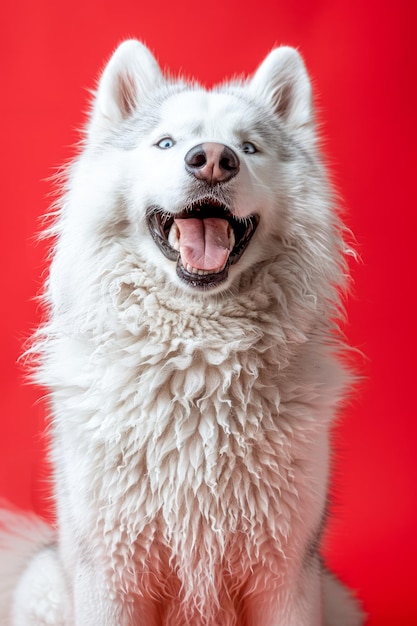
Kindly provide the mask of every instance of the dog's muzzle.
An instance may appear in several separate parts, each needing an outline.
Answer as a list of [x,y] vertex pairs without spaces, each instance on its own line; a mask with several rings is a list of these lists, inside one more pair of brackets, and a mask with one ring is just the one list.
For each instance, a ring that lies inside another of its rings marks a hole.
[[[197,180],[201,195],[199,199],[186,205],[184,210],[174,213],[167,211],[164,207],[152,206],[148,208],[146,216],[149,230],[155,242],[164,255],[169,259],[176,262],[177,275],[189,286],[196,289],[205,290],[216,287],[227,280],[230,266],[238,262],[256,230],[259,220],[258,216],[253,215],[240,219],[221,201],[222,187],[238,174],[240,167],[239,156],[229,147],[221,143],[207,142],[195,146],[188,151],[184,159],[186,172]],[[201,192],[205,187],[207,196]]]

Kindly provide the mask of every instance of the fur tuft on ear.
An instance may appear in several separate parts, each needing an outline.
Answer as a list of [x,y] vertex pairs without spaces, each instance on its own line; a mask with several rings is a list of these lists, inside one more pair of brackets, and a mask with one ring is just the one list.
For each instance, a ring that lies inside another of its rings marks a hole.
[[257,97],[261,98],[273,107],[274,112],[295,129],[310,124],[313,118],[311,87],[310,81],[302,58],[294,48],[283,46],[273,50],[265,59],[255,73],[250,83],[251,92]]
[[93,108],[89,132],[90,136],[110,130],[128,118],[134,111],[140,100],[161,84],[164,80],[162,73],[154,57],[146,46],[136,40],[126,40],[116,50],[104,70],[100,79]]

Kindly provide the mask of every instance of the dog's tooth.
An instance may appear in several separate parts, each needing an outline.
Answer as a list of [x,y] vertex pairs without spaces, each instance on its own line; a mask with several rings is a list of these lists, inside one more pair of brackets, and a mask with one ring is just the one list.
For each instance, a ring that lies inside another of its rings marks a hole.
[[229,223],[228,232],[229,246],[229,250],[233,250],[235,243],[235,238],[234,231],[231,225]]
[[180,246],[179,241],[179,231],[178,227],[175,222],[174,222],[169,232],[168,238],[168,242],[172,248],[178,251],[179,251]]
[[188,273],[202,276],[211,274],[215,274],[220,272],[224,270],[225,267],[227,262],[222,266],[212,270],[207,270],[199,269],[194,267],[189,264],[184,265],[184,268]]

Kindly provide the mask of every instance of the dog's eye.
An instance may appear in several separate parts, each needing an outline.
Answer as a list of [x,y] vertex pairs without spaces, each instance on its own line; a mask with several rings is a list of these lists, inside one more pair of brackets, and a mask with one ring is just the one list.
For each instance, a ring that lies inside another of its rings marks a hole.
[[256,147],[253,143],[249,142],[244,142],[242,145],[242,149],[244,153],[249,154],[253,154],[259,151],[257,149]]
[[168,137],[164,137],[155,145],[161,149],[166,150],[172,148],[175,144],[174,140],[172,138]]

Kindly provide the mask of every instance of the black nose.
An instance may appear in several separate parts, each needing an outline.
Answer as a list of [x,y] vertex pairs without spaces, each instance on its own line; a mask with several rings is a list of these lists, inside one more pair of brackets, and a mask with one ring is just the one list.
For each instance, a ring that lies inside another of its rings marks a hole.
[[239,159],[236,153],[229,147],[223,144],[211,142],[197,145],[190,149],[185,158],[185,164],[186,170],[197,178],[205,181],[210,184],[214,184],[228,181],[238,173],[240,165]]

